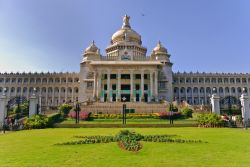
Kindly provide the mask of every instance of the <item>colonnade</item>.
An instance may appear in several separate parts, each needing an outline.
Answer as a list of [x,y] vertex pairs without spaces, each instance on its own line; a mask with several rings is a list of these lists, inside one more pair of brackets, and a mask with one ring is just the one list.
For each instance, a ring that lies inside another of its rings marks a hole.
[[[122,85],[126,82],[122,82],[127,79],[123,79],[122,80],[121,75],[129,75],[130,81],[129,80],[130,90],[126,90],[126,94],[130,94],[130,101],[136,101],[136,94],[140,93],[139,97],[139,101],[143,101],[144,100],[149,101],[149,102],[153,100],[158,101],[158,71],[151,71],[147,72],[144,70],[140,70],[140,72],[137,72],[132,70],[125,72],[121,70],[113,71],[110,70],[106,71],[94,71],[94,75],[93,94],[93,98],[97,98],[101,100],[101,101],[105,101],[104,97],[104,93],[108,95],[106,101],[110,101],[109,102],[113,101],[113,99],[112,95],[115,94],[116,96],[116,101],[122,101],[122,99],[121,94],[125,92],[124,90],[121,90],[121,85]],[[116,88],[114,91],[111,84],[111,75],[115,75],[114,74],[116,75],[115,79],[117,80],[115,82]],[[144,78],[144,75],[149,75],[149,80]],[[136,78],[135,76],[139,74],[140,75],[140,79]],[[137,88],[136,90],[136,85],[140,85],[139,91]],[[107,85],[107,90],[104,90],[104,85]],[[147,94],[147,99],[143,99],[145,98],[145,94]],[[145,84],[147,89],[148,90],[144,90]],[[103,76],[107,76],[106,78]],[[137,81],[140,80],[139,82]]]

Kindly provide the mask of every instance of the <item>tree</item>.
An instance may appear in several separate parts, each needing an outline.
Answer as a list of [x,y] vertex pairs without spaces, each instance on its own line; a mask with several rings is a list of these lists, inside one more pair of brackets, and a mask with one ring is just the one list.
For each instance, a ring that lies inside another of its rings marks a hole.
[[64,103],[66,104],[62,104],[59,108],[59,111],[63,113],[65,117],[67,114],[68,116],[68,114],[73,107],[71,105]]
[[185,107],[181,109],[182,114],[187,118],[192,118],[192,116],[193,110],[188,107]]

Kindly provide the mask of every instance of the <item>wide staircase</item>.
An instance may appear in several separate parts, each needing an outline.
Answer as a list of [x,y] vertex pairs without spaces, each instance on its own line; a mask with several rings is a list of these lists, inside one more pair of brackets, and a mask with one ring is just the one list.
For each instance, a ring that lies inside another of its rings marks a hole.
[[127,103],[119,102],[111,102],[113,103],[105,102],[92,102],[88,103],[85,103],[81,105],[81,111],[85,111],[94,113],[111,114],[117,114],[122,112],[123,103],[124,104],[126,104],[126,108],[129,109],[133,109],[129,111],[133,111],[136,113],[152,113],[166,111],[167,105],[169,103],[154,103],[136,102],[125,102]]

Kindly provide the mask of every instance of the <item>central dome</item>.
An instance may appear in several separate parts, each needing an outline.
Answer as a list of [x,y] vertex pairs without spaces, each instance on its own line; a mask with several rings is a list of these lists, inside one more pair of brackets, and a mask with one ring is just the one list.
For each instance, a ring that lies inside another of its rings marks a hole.
[[123,23],[122,28],[113,34],[112,37],[111,43],[113,44],[121,41],[135,42],[139,44],[143,43],[141,41],[141,37],[137,32],[132,29],[131,28],[129,22],[130,17],[126,15],[123,18]]

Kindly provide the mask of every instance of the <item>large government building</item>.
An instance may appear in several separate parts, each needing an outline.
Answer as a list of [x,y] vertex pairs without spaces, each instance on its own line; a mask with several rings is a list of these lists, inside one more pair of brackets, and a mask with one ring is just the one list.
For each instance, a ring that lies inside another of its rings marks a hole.
[[106,49],[106,56],[101,55],[100,51],[93,41],[84,51],[79,73],[0,73],[0,94],[3,94],[4,91],[9,98],[19,96],[29,97],[35,92],[40,98],[42,106],[57,106],[62,103],[67,102],[73,102],[77,100],[81,102],[88,100],[94,101],[115,103],[120,101],[141,102],[153,102],[157,103],[161,100],[174,101],[172,100],[185,101],[190,104],[196,105],[201,104],[208,104],[213,88],[221,98],[231,96],[238,98],[241,94],[242,88],[247,88],[246,90],[250,91],[250,74],[214,73],[176,73],[171,70],[173,64],[170,60],[170,55],[165,47],[159,41],[155,48],[147,55],[147,49],[142,44],[141,36],[131,28],[129,21],[130,16],[124,15],[122,27],[112,35],[110,44]]

